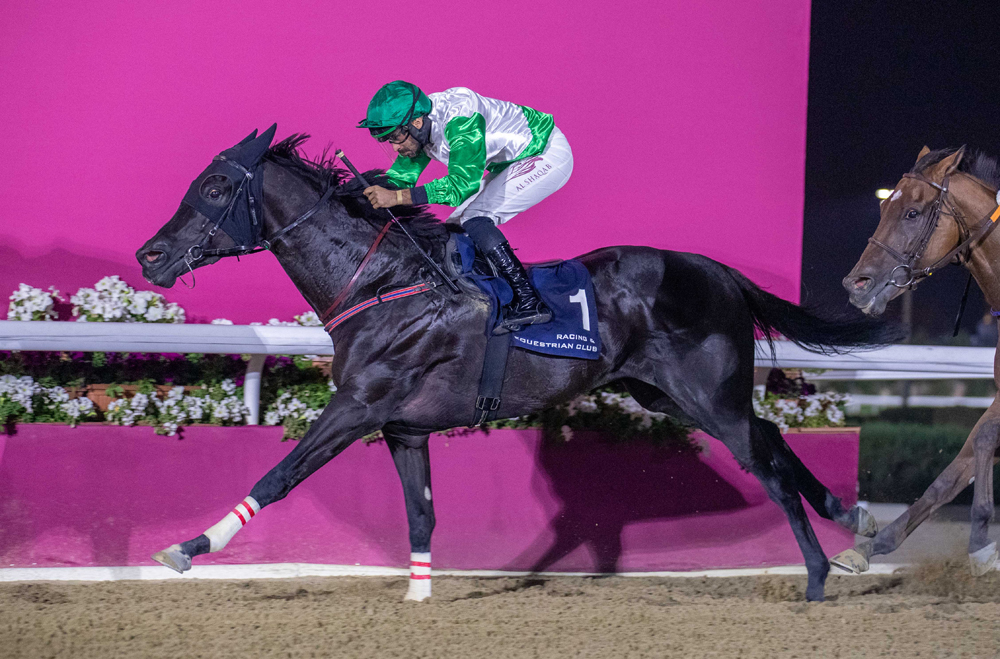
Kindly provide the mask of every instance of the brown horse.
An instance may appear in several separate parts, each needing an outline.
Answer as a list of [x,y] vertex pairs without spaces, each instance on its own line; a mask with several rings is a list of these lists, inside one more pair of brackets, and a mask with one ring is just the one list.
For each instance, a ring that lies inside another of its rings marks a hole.
[[[1000,309],[1000,232],[993,232],[1000,219],[998,188],[1000,184],[1000,170],[995,159],[980,154],[968,155],[965,148],[931,151],[924,146],[913,169],[900,180],[892,194],[881,203],[881,221],[857,264],[843,282],[853,305],[874,316],[882,313],[889,301],[955,258],[972,273],[993,309]],[[993,568],[998,558],[996,543],[989,543],[988,526],[994,512],[993,491],[993,465],[997,462],[1000,433],[1000,401],[995,401],[977,423],[959,454],[912,506],[873,538],[830,559],[834,566],[858,573],[868,569],[870,556],[892,553],[932,512],[953,499],[970,484],[974,483],[969,554],[973,575],[981,575]],[[1000,364],[994,360],[994,380],[1000,385]]]

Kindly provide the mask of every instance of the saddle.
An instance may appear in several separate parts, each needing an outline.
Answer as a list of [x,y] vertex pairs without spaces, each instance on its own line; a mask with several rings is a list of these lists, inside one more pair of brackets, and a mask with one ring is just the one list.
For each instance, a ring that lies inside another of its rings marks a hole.
[[480,253],[472,245],[472,253],[471,270],[465,266],[463,260],[463,252],[468,261],[468,250],[463,244],[460,248],[460,240],[467,240],[471,246],[471,241],[466,238],[458,239],[459,234],[452,234],[447,241],[445,257],[445,270],[466,293],[479,297],[488,298],[476,283],[473,277],[502,277],[498,270]]

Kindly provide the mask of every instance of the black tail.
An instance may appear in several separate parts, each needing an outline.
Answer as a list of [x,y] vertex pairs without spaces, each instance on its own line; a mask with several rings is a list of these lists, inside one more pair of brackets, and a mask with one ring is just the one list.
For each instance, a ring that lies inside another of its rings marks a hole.
[[808,351],[824,354],[841,354],[860,349],[874,349],[899,341],[906,335],[901,326],[869,317],[861,316],[860,312],[847,314],[838,314],[795,305],[763,290],[736,270],[728,270],[738,285],[748,305],[755,326],[767,340],[773,353],[773,343],[776,332]]

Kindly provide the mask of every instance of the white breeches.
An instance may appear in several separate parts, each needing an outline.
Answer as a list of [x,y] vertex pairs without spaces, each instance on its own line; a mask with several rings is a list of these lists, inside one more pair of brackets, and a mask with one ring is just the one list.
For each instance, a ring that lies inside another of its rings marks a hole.
[[448,221],[462,223],[474,217],[489,217],[497,224],[502,224],[541,201],[561,188],[568,180],[573,170],[573,158],[570,146],[564,135],[558,127],[554,127],[543,152],[533,157],[515,162],[501,172],[488,174],[481,183],[480,191],[467,200],[452,213]]

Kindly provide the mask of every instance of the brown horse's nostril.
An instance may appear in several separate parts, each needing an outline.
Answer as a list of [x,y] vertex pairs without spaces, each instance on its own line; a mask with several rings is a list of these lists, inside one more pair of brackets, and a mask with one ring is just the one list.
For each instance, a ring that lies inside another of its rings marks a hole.
[[146,253],[144,257],[147,263],[154,263],[165,254],[160,251],[153,250]]
[[855,291],[860,292],[865,290],[870,287],[873,279],[866,277],[858,277],[853,282],[853,286]]

